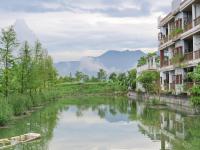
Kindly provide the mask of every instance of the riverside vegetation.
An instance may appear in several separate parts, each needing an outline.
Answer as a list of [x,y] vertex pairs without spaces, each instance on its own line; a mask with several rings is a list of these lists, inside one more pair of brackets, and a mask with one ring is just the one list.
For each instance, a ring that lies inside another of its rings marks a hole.
[[53,66],[53,61],[52,59],[39,41],[36,41],[34,46],[32,48],[26,40],[24,43],[18,43],[16,34],[12,26],[1,31],[0,42],[0,104],[0,126],[5,126],[12,116],[18,116],[23,114],[29,110],[33,107],[39,106],[54,98],[54,89],[52,88],[55,83],[57,74],[55,69]]
[[81,72],[77,72],[75,77],[62,77],[58,78],[57,72],[53,65],[52,57],[48,55],[47,50],[43,48],[42,44],[37,40],[33,46],[26,41],[23,43],[18,43],[16,34],[12,26],[1,30],[0,41],[0,109],[0,126],[6,126],[13,117],[18,116],[25,115],[33,110],[38,107],[43,106],[48,103],[56,100],[63,96],[86,94],[103,93],[121,93],[121,91],[126,91],[128,85],[134,88],[135,84],[130,83],[136,78],[136,71],[134,70],[129,72],[127,76],[126,73],[124,73],[117,75],[116,73],[112,73],[109,78],[109,82],[107,79],[108,77],[103,69],[100,69],[96,77],[90,77]]

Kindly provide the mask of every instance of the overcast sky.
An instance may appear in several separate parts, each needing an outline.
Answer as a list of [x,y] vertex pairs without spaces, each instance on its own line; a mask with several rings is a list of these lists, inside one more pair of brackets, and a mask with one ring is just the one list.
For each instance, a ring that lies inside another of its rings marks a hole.
[[0,29],[14,23],[16,19],[24,19],[31,29],[43,43],[53,57],[55,61],[68,60],[77,60],[84,56],[96,56],[107,50],[122,50],[126,49],[135,50],[139,49],[146,50],[156,50],[157,46],[157,19],[159,15],[164,15],[170,11],[171,0],[1,0],[0,9]]

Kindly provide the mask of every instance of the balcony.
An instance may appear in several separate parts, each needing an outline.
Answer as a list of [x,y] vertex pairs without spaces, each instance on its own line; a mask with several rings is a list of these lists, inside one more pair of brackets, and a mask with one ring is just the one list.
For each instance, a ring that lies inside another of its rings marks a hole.
[[175,83],[170,83],[170,90],[175,90]]
[[196,26],[200,24],[200,16],[195,19],[194,20],[194,25]]
[[169,84],[168,83],[164,83],[164,89],[165,91],[169,91]]
[[184,32],[186,32],[193,28],[192,21],[188,23],[184,26]]
[[200,59],[200,50],[198,50],[194,52],[195,54],[195,59]]
[[193,87],[194,83],[195,82],[185,82],[184,85],[184,89],[187,90],[191,89]]
[[156,70],[157,68],[157,64],[155,64],[151,65],[147,63],[148,64],[142,65],[144,66],[137,67],[137,72],[142,72],[148,70]]
[[184,54],[184,59],[185,61],[189,61],[193,60],[193,52],[188,52]]
[[169,60],[165,60],[161,63],[161,67],[166,67],[170,65],[171,64]]

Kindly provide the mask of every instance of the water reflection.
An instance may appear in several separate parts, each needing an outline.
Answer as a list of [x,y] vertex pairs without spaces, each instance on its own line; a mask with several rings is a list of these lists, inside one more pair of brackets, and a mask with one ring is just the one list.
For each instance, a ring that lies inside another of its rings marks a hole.
[[187,116],[187,114],[182,114],[175,112],[171,112],[166,109],[156,109],[150,108],[145,104],[140,102],[130,101],[123,97],[75,97],[52,104],[47,107],[36,112],[31,115],[13,122],[8,129],[0,129],[0,138],[9,137],[22,134],[29,132],[37,132],[42,134],[42,139],[30,144],[19,145],[16,149],[47,150],[47,149],[54,150],[60,149],[81,150],[110,150],[114,149],[133,150],[145,149],[150,150],[186,150],[190,149],[195,150],[199,150],[200,146],[200,117],[196,116],[196,117]]

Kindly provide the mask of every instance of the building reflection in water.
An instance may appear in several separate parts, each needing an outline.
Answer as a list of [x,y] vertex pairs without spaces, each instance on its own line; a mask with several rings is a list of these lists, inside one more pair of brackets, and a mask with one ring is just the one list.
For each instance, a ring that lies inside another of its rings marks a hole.
[[186,136],[185,127],[185,121],[184,117],[180,114],[174,112],[170,112],[166,110],[155,110],[147,107],[144,103],[138,102],[136,102],[137,110],[137,115],[139,122],[138,124],[139,128],[143,134],[147,135],[152,140],[156,142],[160,141],[161,145],[161,150],[172,150],[174,146],[173,145],[174,143],[178,143],[182,140],[184,140]]

